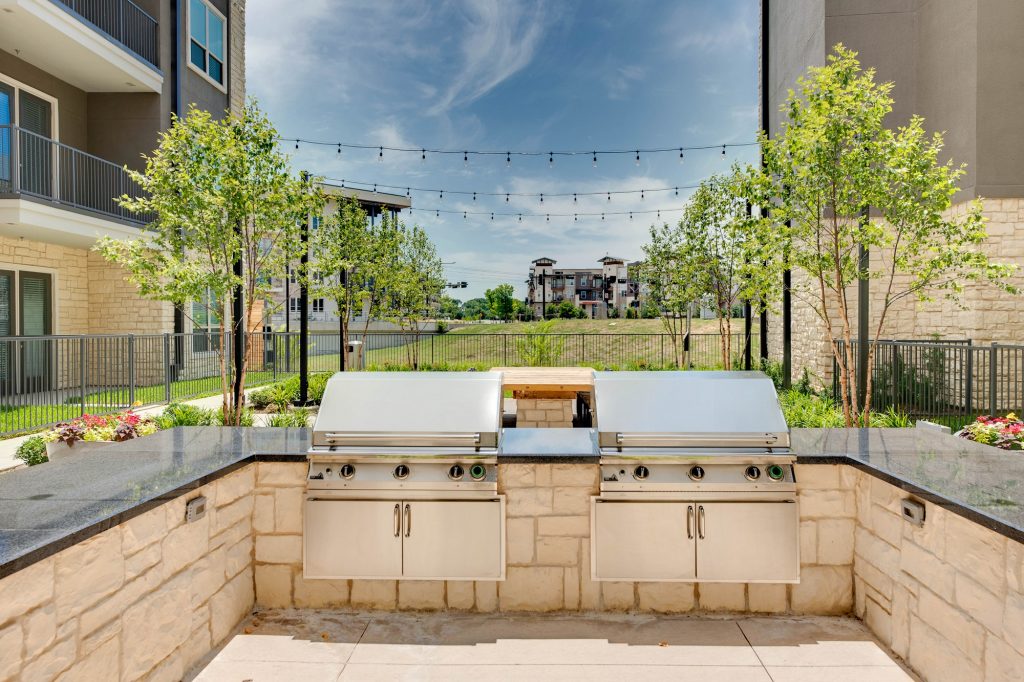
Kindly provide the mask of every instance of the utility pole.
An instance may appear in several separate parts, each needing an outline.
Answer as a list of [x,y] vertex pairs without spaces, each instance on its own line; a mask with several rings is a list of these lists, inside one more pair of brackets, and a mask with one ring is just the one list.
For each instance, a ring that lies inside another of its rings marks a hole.
[[[870,283],[868,278],[869,270],[869,251],[862,241],[858,245],[858,303],[857,376],[858,402],[861,408],[866,404],[868,367],[869,335],[868,323],[869,309]],[[862,224],[866,225],[870,220],[870,208],[864,208],[861,215]]]
[[[348,350],[348,345],[346,341],[344,332],[347,313],[347,309],[344,313],[339,307],[338,311],[339,323],[339,337],[340,357],[339,368],[341,372],[346,371],[346,358]],[[343,300],[348,301],[348,273],[347,268],[343,268],[339,274],[343,291]]]
[[[308,289],[306,280],[308,275],[310,223],[313,217],[308,214],[300,236],[302,250],[300,258],[299,299],[300,328],[299,333],[300,352],[299,373],[299,404],[305,406],[308,402]],[[308,185],[309,179],[308,172],[302,171],[302,181]]]

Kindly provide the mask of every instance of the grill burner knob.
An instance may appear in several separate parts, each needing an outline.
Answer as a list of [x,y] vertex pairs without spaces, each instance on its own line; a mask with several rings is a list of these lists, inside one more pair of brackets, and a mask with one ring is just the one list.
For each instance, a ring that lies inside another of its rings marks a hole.
[[767,473],[770,478],[775,481],[779,481],[783,480],[785,475],[785,471],[781,465],[773,464],[767,468]]
[[745,476],[748,480],[755,481],[759,479],[761,474],[760,469],[756,466],[751,465],[747,467],[744,473]]
[[689,476],[692,480],[699,481],[703,479],[705,475],[705,471],[702,467],[698,465],[694,465],[689,471]]
[[350,479],[354,476],[355,472],[355,467],[350,464],[345,464],[341,466],[339,472],[340,476],[345,479]]
[[633,474],[633,477],[638,480],[644,480],[648,478],[650,473],[648,468],[642,465],[635,467]]
[[464,473],[464,468],[460,465],[456,464],[451,466],[448,473],[448,477],[453,480],[459,480],[463,477]]
[[410,471],[409,466],[402,464],[396,466],[393,472],[394,478],[401,480],[405,479],[410,475]]
[[486,474],[486,469],[484,465],[476,464],[471,467],[470,472],[470,476],[475,480],[481,480],[485,478]]

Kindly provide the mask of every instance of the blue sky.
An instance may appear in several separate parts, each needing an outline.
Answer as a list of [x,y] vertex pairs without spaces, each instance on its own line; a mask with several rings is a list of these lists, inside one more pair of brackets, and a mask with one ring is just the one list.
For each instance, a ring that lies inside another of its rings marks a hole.
[[[247,90],[270,115],[282,136],[408,147],[533,150],[693,146],[754,141],[758,125],[758,0],[565,0],[546,2],[539,0],[260,0],[247,7]],[[462,299],[478,296],[498,283],[512,282],[523,297],[529,261],[547,255],[567,267],[592,267],[605,254],[636,260],[655,215],[544,219],[542,214],[663,209],[662,220],[677,220],[688,191],[664,193],[607,197],[544,199],[519,197],[477,198],[412,192],[414,211],[403,218],[427,228],[448,266],[448,278],[470,282],[468,289],[455,292]],[[599,157],[596,169],[590,157],[532,158],[476,157],[430,156],[423,163],[418,153],[387,153],[380,162],[376,152],[302,146],[286,146],[294,166],[330,178],[470,192],[595,192],[689,185],[735,161],[755,161],[755,148],[730,149],[724,162],[720,150],[689,152],[681,166],[677,153],[643,156],[638,166],[633,155]],[[468,216],[432,213],[434,209],[535,213],[542,217]]]

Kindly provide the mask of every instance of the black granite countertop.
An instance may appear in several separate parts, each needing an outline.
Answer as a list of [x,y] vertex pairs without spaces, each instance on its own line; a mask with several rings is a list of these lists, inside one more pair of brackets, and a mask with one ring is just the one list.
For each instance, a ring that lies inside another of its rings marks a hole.
[[[86,453],[58,462],[0,474],[0,578],[252,462],[302,460],[309,446],[308,429],[183,427]],[[852,465],[1020,542],[1024,542],[1024,452],[1007,452],[942,434],[919,429],[793,429],[791,438],[799,463],[831,463]],[[499,462],[597,462],[595,435],[591,429],[511,429],[505,432]]]

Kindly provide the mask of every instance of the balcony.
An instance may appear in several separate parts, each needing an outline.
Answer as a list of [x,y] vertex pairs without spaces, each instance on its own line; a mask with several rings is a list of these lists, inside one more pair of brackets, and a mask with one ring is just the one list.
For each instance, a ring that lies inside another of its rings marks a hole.
[[0,43],[4,50],[87,92],[161,92],[163,76],[157,65],[159,58],[158,21],[129,0],[0,0]]
[[138,194],[140,189],[123,168],[111,162],[15,126],[0,126],[0,223],[13,227],[4,230],[26,238],[51,242],[81,248],[89,247],[101,235],[128,237],[137,236],[139,227],[153,220],[154,215],[134,213],[119,206],[113,198],[126,194]]

